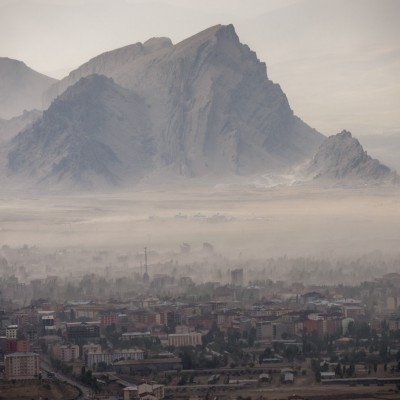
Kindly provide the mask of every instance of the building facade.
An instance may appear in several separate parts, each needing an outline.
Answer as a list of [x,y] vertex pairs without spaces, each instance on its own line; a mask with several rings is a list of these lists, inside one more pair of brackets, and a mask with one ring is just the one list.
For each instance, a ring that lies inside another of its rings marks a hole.
[[25,379],[33,379],[37,378],[40,372],[40,364],[39,355],[35,353],[27,352],[19,352],[6,355],[4,360],[5,364],[5,375],[6,379],[10,380],[14,379],[18,380]]
[[118,360],[144,360],[144,351],[139,349],[129,349],[127,350],[121,350],[113,352],[88,352],[85,356],[85,362],[87,366],[92,369],[93,368],[100,363],[104,363],[108,365]]
[[195,332],[189,332],[191,333],[177,334],[169,334],[168,337],[168,345],[171,346],[177,347],[190,346],[194,346],[201,345],[202,343],[202,337],[201,333]]
[[63,362],[72,362],[78,359],[80,354],[78,345],[74,345],[68,344],[70,345],[58,345],[54,346],[53,351],[55,357]]

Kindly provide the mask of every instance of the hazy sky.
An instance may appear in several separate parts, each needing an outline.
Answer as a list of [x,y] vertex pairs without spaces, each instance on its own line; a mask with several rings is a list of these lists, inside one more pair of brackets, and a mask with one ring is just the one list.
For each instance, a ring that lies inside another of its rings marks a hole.
[[0,57],[9,57],[23,61],[37,71],[60,78],[84,62],[102,52],[157,36],[168,36],[175,43],[212,25],[233,23],[242,42],[248,44],[267,65],[269,77],[282,86],[295,113],[309,124],[325,134],[333,134],[343,129],[351,130],[355,136],[386,133],[400,135],[400,28],[397,20],[400,13],[400,1],[393,0],[178,0],[0,0]]

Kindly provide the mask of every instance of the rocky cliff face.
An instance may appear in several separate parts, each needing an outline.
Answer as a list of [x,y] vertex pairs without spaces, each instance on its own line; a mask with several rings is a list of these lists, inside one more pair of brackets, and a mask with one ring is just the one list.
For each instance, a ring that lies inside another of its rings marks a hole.
[[[250,174],[288,168],[311,157],[324,137],[305,124],[293,114],[286,97],[279,86],[268,79],[265,66],[247,46],[241,44],[232,25],[212,27],[175,45],[165,38],[152,39],[143,44],[137,44],[103,54],[89,61],[47,91],[47,101],[57,98],[33,129],[18,136],[12,144],[8,158],[8,167],[11,175],[28,174],[40,183],[74,181],[84,186],[98,181],[123,184],[154,175],[162,178],[164,174],[188,178],[215,178]],[[94,72],[108,76],[112,81],[99,77],[89,78]],[[136,144],[134,148],[127,146],[127,142]]]
[[26,110],[42,109],[43,103],[42,98],[43,94],[56,80],[39,73],[26,66],[23,62],[7,58],[0,58],[0,118],[7,119],[20,115]]
[[367,184],[391,182],[398,182],[399,178],[397,174],[381,163],[377,160],[370,157],[365,151],[357,139],[353,138],[350,132],[344,130],[336,135],[328,137],[321,145],[306,169],[307,174],[316,181],[328,182],[357,183],[363,183]]

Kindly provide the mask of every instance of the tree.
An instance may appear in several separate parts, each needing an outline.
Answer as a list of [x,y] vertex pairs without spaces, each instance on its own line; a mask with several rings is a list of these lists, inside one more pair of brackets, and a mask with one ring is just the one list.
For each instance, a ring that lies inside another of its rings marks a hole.
[[191,369],[193,368],[193,364],[192,357],[188,349],[184,349],[181,357],[182,359],[182,365],[183,369]]
[[340,363],[338,363],[335,368],[335,375],[338,376],[342,376],[342,368]]
[[256,338],[256,328],[254,327],[252,327],[249,332],[248,337],[248,342],[249,346],[253,346],[254,344],[254,342]]
[[355,368],[354,363],[351,363],[348,369],[347,370],[347,375],[348,377],[352,377],[353,376],[355,372]]

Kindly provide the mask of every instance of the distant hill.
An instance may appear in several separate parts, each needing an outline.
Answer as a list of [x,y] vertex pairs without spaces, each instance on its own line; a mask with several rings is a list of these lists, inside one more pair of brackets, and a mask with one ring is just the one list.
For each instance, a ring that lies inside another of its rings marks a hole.
[[29,111],[35,109],[42,109],[43,103],[43,94],[56,80],[37,72],[26,66],[23,62],[7,58],[0,58],[0,118],[4,119],[8,119],[22,114],[25,110]]
[[37,110],[33,110],[31,111],[26,111],[22,114],[16,117],[9,119],[0,119],[0,144],[5,144],[17,135],[21,131],[25,129],[32,124],[42,116],[42,112]]
[[82,79],[55,100],[50,107],[36,123],[17,135],[9,145],[7,165],[9,174],[21,176],[37,185],[57,188],[61,187],[94,189],[120,184],[127,174],[130,181],[136,182],[147,166],[147,155],[152,153],[152,144],[148,137],[148,121],[145,104],[137,95],[117,85],[108,77],[96,75],[92,75]]
[[321,145],[315,155],[306,168],[306,172],[314,181],[339,183],[360,184],[392,183],[399,182],[399,176],[392,170],[375,159],[371,158],[364,150],[360,143],[357,139],[353,138],[350,132],[344,130],[336,135],[328,137]]

